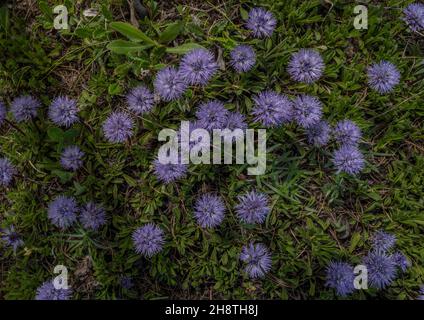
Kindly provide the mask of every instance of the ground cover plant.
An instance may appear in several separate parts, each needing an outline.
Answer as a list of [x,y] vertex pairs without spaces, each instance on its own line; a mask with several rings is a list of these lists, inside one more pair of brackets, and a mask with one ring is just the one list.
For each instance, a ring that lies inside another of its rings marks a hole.
[[[368,1],[368,29],[358,30],[353,26],[355,1],[143,1],[71,1],[24,0],[0,6],[0,299],[160,299],[422,299],[424,293],[423,196],[424,6],[409,0]],[[179,130],[181,120],[189,120],[194,128],[267,128],[267,167],[264,175],[247,176],[247,165],[164,165],[156,161],[159,147],[158,134],[164,127]],[[70,290],[55,290],[52,281],[57,264],[68,268]],[[55,30],[53,8],[62,3],[69,10],[69,29]],[[362,264],[368,268],[369,289],[356,290],[353,286],[354,267]]]

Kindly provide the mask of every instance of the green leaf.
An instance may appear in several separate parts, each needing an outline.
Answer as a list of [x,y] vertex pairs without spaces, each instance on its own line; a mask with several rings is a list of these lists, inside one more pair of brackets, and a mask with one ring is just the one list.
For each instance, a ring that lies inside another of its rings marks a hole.
[[119,84],[115,83],[113,83],[109,85],[108,90],[109,95],[111,95],[111,96],[120,94],[122,92],[122,88]]
[[132,42],[124,40],[115,40],[110,42],[107,46],[108,49],[113,52],[119,54],[127,54],[131,52],[139,52],[151,47],[151,45],[142,45]]
[[73,174],[74,173],[60,170],[52,170],[52,174],[58,176],[61,182],[61,183],[65,183],[71,180],[73,176]]
[[248,12],[244,9],[241,7],[240,8],[240,14],[243,20],[247,20],[248,18]]
[[63,130],[57,127],[52,127],[47,130],[47,134],[50,139],[56,142],[62,142],[64,139],[64,134]]
[[205,49],[204,47],[198,44],[194,43],[186,43],[176,47],[168,48],[166,50],[167,53],[182,54],[184,54],[194,49],[200,48]]
[[175,39],[184,29],[184,23],[181,21],[177,21],[167,26],[165,30],[161,33],[159,38],[160,42],[162,42],[166,43],[171,41]]
[[140,30],[136,28],[130,24],[123,22],[111,22],[110,25],[111,28],[116,31],[127,37],[130,40],[134,42],[144,42],[148,43],[152,45],[158,45],[157,42],[152,39]]

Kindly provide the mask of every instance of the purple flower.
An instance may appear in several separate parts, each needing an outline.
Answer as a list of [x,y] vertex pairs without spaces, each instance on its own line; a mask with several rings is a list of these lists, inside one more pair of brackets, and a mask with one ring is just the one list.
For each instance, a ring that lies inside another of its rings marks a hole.
[[21,238],[19,234],[15,231],[15,229],[13,225],[12,225],[8,228],[2,229],[0,230],[3,234],[1,238],[6,244],[8,246],[12,247],[15,253],[17,251],[18,247],[22,246],[24,243]]
[[396,266],[401,269],[402,272],[405,272],[411,265],[411,263],[410,262],[402,252],[397,251],[392,255],[392,259],[394,260]]
[[78,206],[76,200],[72,197],[68,197],[60,195],[55,198],[48,206],[48,216],[51,221],[55,226],[65,229],[73,224],[77,220]]
[[384,253],[391,249],[395,244],[396,242],[396,237],[392,234],[387,233],[381,230],[377,230],[379,231],[376,231],[372,238],[372,245],[374,250]]
[[141,115],[147,113],[153,108],[154,104],[154,96],[152,92],[146,87],[141,85],[130,90],[126,97],[127,102],[129,110],[133,112],[137,115]]
[[411,30],[416,32],[423,31],[424,29],[424,4],[418,3],[414,3],[409,5],[403,10],[404,15],[403,19],[408,25]]
[[354,268],[350,264],[343,262],[336,262],[332,261],[327,267],[326,272],[327,272],[326,281],[326,286],[335,289],[338,295],[344,297],[350,294],[355,290],[354,285],[354,279],[355,277],[354,272]]
[[134,123],[130,116],[125,113],[121,112],[112,112],[103,124],[103,131],[104,135],[109,142],[116,143],[121,143],[126,141],[133,135],[133,131]]
[[67,300],[71,299],[72,294],[72,290],[70,288],[66,289],[57,289],[55,288],[52,280],[43,283],[37,290],[35,300]]
[[6,118],[6,108],[5,104],[1,101],[0,102],[0,126],[2,125]]
[[419,291],[419,296],[416,298],[419,300],[424,300],[424,285],[421,285]]
[[333,153],[333,163],[337,169],[337,173],[341,172],[345,172],[349,174],[354,175],[360,172],[364,167],[364,159],[362,154],[357,147],[348,145],[343,145]]
[[[187,127],[184,127],[180,126],[178,133],[178,140],[180,143],[179,147],[182,152],[190,152],[191,149],[195,146],[199,148],[209,148],[210,146],[210,141],[206,139],[204,140],[202,135],[196,136],[193,132],[193,131],[197,129],[201,129],[206,130],[201,125],[199,121],[195,121],[193,122],[189,122],[188,130],[187,131]],[[186,145],[182,143],[183,136],[182,138],[183,133],[185,135],[186,139],[189,139],[189,143],[186,151]],[[197,135],[197,131],[196,134]]]
[[14,175],[16,174],[16,170],[15,168],[9,160],[10,159],[4,158],[0,158],[0,185],[5,186],[5,187],[9,186],[12,180]]
[[320,101],[316,97],[304,94],[302,94],[294,99],[293,104],[293,117],[296,122],[302,127],[307,128],[317,124],[321,120],[322,112],[322,105]]
[[88,202],[81,210],[80,216],[79,219],[84,228],[96,231],[102,226],[106,223],[106,218],[105,211],[102,206],[98,206],[93,202]]
[[179,163],[173,164],[174,163],[163,164],[158,160],[160,159],[156,159],[154,162],[154,172],[157,178],[162,182],[166,184],[182,178],[186,175],[187,169],[187,165]]
[[120,284],[124,289],[129,290],[133,288],[134,286],[134,284],[132,278],[129,276],[121,276],[120,279]]
[[241,221],[251,224],[252,223],[263,223],[270,211],[267,195],[254,191],[252,191],[238,197],[238,203],[235,208],[237,214]]
[[324,71],[325,65],[321,56],[317,51],[310,49],[302,49],[297,52],[293,54],[289,63],[288,68],[288,72],[293,80],[309,84],[313,83],[321,77]]
[[254,8],[250,10],[247,21],[246,26],[252,33],[254,37],[259,38],[263,38],[271,36],[276,26],[276,20],[271,12],[267,11],[262,8]]
[[400,74],[398,70],[395,65],[389,62],[385,61],[381,61],[372,65],[367,69],[368,81],[369,86],[373,89],[381,94],[387,93],[393,90],[393,89],[399,82],[400,78]]
[[255,65],[256,59],[256,55],[254,50],[251,46],[247,45],[237,45],[230,53],[231,59],[230,63],[233,68],[239,73],[246,72],[250,70]]
[[223,221],[226,208],[223,201],[221,197],[210,193],[200,195],[196,201],[194,208],[194,214],[197,221],[200,226],[204,228],[213,228],[219,225]]
[[270,254],[266,246],[260,243],[255,244],[252,242],[247,245],[243,247],[241,252],[240,259],[246,264],[245,271],[252,279],[265,277],[263,276],[270,271],[272,262]]
[[265,91],[261,92],[253,98],[255,104],[252,110],[252,114],[254,117],[254,121],[260,123],[266,127],[275,127],[280,125],[291,120],[292,114],[292,104],[290,100],[285,95],[277,93],[273,91]]
[[361,131],[357,125],[353,122],[349,120],[342,120],[344,121],[339,121],[336,125],[334,129],[334,135],[336,140],[340,143],[344,145],[356,145],[361,137]]
[[70,147],[66,147],[62,153],[60,161],[61,164],[64,169],[75,171],[79,169],[83,164],[83,160],[81,159],[85,156],[84,152],[82,152],[78,146],[68,146]]
[[205,49],[194,49],[184,55],[181,61],[179,72],[181,76],[187,84],[194,85],[198,84],[205,86],[208,82],[217,71],[218,69],[218,65],[213,54],[209,51]]
[[16,121],[19,122],[27,121],[37,116],[37,110],[40,106],[39,101],[31,96],[25,95],[26,96],[21,96],[14,99],[11,105],[11,111]]
[[247,129],[247,124],[245,118],[245,116],[238,112],[229,112],[226,119],[225,123],[224,128],[227,128],[231,130],[240,129],[244,130]]
[[152,223],[149,223],[139,228],[133,233],[132,238],[136,252],[139,254],[149,257],[151,257],[161,251],[163,247],[164,241],[164,234],[162,229]]
[[164,101],[168,102],[180,98],[186,90],[187,86],[186,82],[182,78],[180,73],[173,67],[165,67],[158,72],[154,81],[154,85],[155,91]]
[[364,259],[364,264],[367,268],[368,273],[368,277],[370,285],[378,289],[383,289],[387,286],[391,284],[395,278],[396,274],[396,265],[394,260],[392,257],[385,254],[374,251],[371,251]]
[[207,130],[220,129],[224,128],[227,120],[228,110],[225,108],[223,103],[217,100],[214,100],[201,104],[196,112],[196,118],[197,116],[199,126]]
[[66,127],[70,126],[78,120],[78,111],[77,104],[76,100],[69,98],[65,96],[59,96],[53,100],[49,108],[48,113],[50,119],[57,125]]
[[331,129],[327,121],[323,120],[321,120],[321,121],[314,125],[309,127],[307,130],[308,138],[309,143],[314,145],[317,146],[323,146],[327,144],[329,140],[331,131]]

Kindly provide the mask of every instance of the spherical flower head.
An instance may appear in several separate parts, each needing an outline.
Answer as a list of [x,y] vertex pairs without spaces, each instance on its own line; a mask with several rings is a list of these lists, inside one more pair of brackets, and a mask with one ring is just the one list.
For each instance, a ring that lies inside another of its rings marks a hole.
[[37,290],[35,300],[67,300],[71,299],[72,294],[72,290],[70,288],[66,289],[61,288],[57,290],[54,286],[52,279],[51,281],[47,281],[42,284]]
[[93,202],[88,202],[81,210],[81,211],[79,219],[84,228],[91,230],[96,231],[102,226],[106,223],[106,216],[105,211],[102,206],[97,205]]
[[24,244],[20,236],[15,230],[14,226],[12,224],[10,227],[3,229],[0,230],[0,233],[4,233],[1,237],[1,238],[6,244],[8,246],[13,248],[14,252],[16,252],[18,248]]
[[[179,149],[180,147],[181,152],[190,152],[191,149],[196,146],[198,148],[210,148],[210,141],[206,139],[203,139],[203,135],[197,136],[198,132],[197,129],[201,129],[205,130],[207,129],[203,128],[199,121],[190,121],[188,127],[184,127],[180,126],[178,133]],[[183,136],[187,139],[188,145],[181,140],[183,140]]]
[[12,181],[13,177],[16,173],[16,169],[15,168],[12,164],[9,159],[5,158],[0,158],[0,186],[4,186],[5,187],[9,186]]
[[147,257],[151,257],[161,251],[163,247],[164,241],[164,234],[162,229],[152,223],[149,223],[141,227],[134,231],[132,238],[134,245],[135,249],[137,253]]
[[218,65],[214,56],[211,52],[205,49],[198,48],[200,49],[194,49],[184,55],[181,61],[179,72],[181,76],[187,84],[192,85],[206,85],[208,82],[217,71],[218,69]]
[[10,111],[11,111],[14,117],[17,122],[22,122],[27,121],[37,116],[37,110],[40,106],[39,101],[31,96],[25,95],[15,98],[12,103]]
[[154,105],[154,96],[152,92],[146,87],[141,85],[130,90],[126,97],[126,100],[128,105],[128,109],[137,115],[141,115],[147,113],[151,111]]
[[424,31],[424,4],[418,3],[413,3],[409,5],[402,11],[404,15],[403,19],[407,24],[412,31],[417,32]]
[[308,95],[303,94],[295,98],[293,102],[293,117],[296,122],[301,126],[305,128],[308,128],[312,126],[317,124],[321,119],[322,113],[322,105],[318,98]]
[[158,72],[154,81],[154,85],[155,91],[163,100],[167,102],[178,99],[182,96],[188,86],[181,76],[178,70],[173,67],[166,67]]
[[246,263],[245,271],[249,276],[251,278],[255,279],[264,277],[266,273],[270,272],[272,261],[271,256],[266,246],[260,243],[254,244],[252,242],[242,248],[242,251],[240,256],[240,260]]
[[394,64],[386,61],[382,61],[372,65],[367,69],[368,81],[369,86],[373,89],[381,94],[384,94],[392,91],[395,86],[399,83],[400,77],[400,73]]
[[292,116],[292,103],[287,96],[277,93],[273,91],[264,91],[253,97],[254,104],[255,104],[252,110],[252,114],[254,117],[254,121],[261,123],[265,127],[269,128],[278,126],[291,120]]
[[247,124],[245,118],[245,116],[238,112],[229,112],[225,123],[224,128],[228,129],[232,131],[239,129],[243,131],[241,132],[235,131],[234,133],[233,142],[237,141],[241,139],[244,139],[244,135],[245,131],[247,128]]
[[307,129],[308,139],[309,143],[315,146],[323,146],[327,144],[330,138],[331,129],[327,121],[323,120],[321,120],[316,124],[312,126],[311,126]]
[[247,29],[251,31],[253,36],[257,38],[263,38],[271,36],[276,26],[276,20],[272,13],[262,8],[254,8],[249,11],[248,18],[246,25]]
[[179,163],[170,163],[164,164],[159,161],[157,158],[154,162],[154,172],[157,178],[162,182],[166,184],[173,182],[184,177],[185,177],[187,170],[187,165]]
[[364,158],[362,154],[356,146],[343,145],[333,153],[333,162],[337,170],[337,173],[344,172],[353,175],[357,174],[365,167]]
[[410,262],[402,252],[397,251],[392,255],[392,259],[394,260],[396,266],[403,272],[405,272],[411,265],[411,263]]
[[5,104],[1,101],[0,102],[0,126],[2,125],[6,118],[6,108]]
[[77,219],[78,207],[76,200],[72,197],[61,196],[56,197],[48,206],[48,216],[52,223],[56,226],[62,229],[65,229],[72,225]]
[[246,72],[252,69],[256,62],[256,55],[254,50],[251,46],[247,45],[237,45],[230,53],[231,60],[230,62],[231,66],[237,71],[235,72],[241,73]]
[[51,121],[52,121],[57,125],[66,127],[70,127],[74,123],[78,121],[78,111],[77,104],[76,100],[70,98],[65,96],[59,96],[53,100],[50,106],[48,111],[48,115]]
[[353,268],[350,264],[343,262],[336,262],[332,261],[327,267],[326,286],[335,289],[338,295],[344,297],[350,294],[355,290],[354,285],[354,281],[355,277]]
[[85,154],[80,149],[78,146],[69,146],[64,149],[64,150],[61,155],[60,162],[63,168],[69,170],[75,171],[79,169],[83,164],[83,160],[82,160]]
[[121,112],[112,112],[103,124],[103,131],[104,135],[109,142],[114,143],[122,143],[128,140],[133,134],[134,123],[130,116],[125,113]]
[[213,228],[219,225],[223,221],[226,208],[223,201],[221,197],[211,193],[207,193],[200,196],[196,201],[194,208],[194,214],[198,224],[203,228]]
[[419,296],[416,298],[419,300],[424,300],[424,285],[421,285],[419,291]]
[[198,124],[203,128],[207,130],[220,129],[224,128],[227,120],[228,110],[224,106],[222,102],[216,100],[212,100],[205,103],[201,104],[196,112],[196,116],[198,120]]
[[339,121],[336,125],[334,129],[334,136],[335,138],[340,144],[345,145],[356,145],[361,137],[362,136],[360,128],[353,122],[349,120],[342,120],[344,121]]
[[293,54],[289,63],[288,68],[288,72],[293,80],[304,83],[310,84],[318,80],[322,76],[325,66],[325,65],[321,56],[317,51],[309,49],[302,49]]
[[379,289],[383,289],[387,286],[391,284],[395,278],[396,274],[396,265],[394,259],[386,254],[375,251],[371,251],[364,259],[364,264],[367,268],[368,274],[368,279],[371,286]]
[[392,234],[387,233],[381,230],[377,230],[374,234],[372,238],[372,246],[374,250],[380,252],[384,253],[391,249],[395,245],[397,238]]
[[124,289],[129,290],[133,288],[134,287],[134,283],[132,278],[129,276],[121,276],[120,279],[120,284]]
[[238,197],[238,203],[235,208],[237,214],[241,221],[251,224],[252,223],[263,223],[268,215],[270,211],[267,195],[254,191],[252,191]]

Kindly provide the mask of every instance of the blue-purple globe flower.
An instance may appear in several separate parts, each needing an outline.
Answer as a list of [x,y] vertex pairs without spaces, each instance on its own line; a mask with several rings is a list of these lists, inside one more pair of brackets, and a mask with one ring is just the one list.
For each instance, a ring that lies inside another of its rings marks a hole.
[[325,66],[324,62],[321,56],[317,51],[310,49],[302,49],[293,54],[289,63],[288,68],[288,72],[293,80],[304,83],[310,84],[318,80],[322,76]]
[[419,300],[424,300],[424,285],[421,285],[419,291],[419,296],[416,298]]
[[213,76],[218,70],[218,65],[214,56],[211,52],[205,49],[198,48],[200,49],[194,49],[184,55],[181,61],[179,72],[182,78],[187,84],[192,85],[206,85]]
[[240,219],[242,221],[249,224],[256,223],[263,223],[268,215],[270,211],[268,198],[265,194],[254,191],[251,191],[243,195],[238,196],[238,203],[235,208],[237,215]]
[[381,230],[377,230],[374,234],[372,238],[372,246],[374,250],[380,252],[384,253],[388,251],[392,248],[393,248],[395,244],[397,239],[396,238],[393,234],[388,233]]
[[410,261],[409,261],[403,253],[399,251],[397,251],[392,255],[392,259],[394,260],[396,266],[403,272],[405,272],[411,265]]
[[198,197],[195,203],[194,210],[194,215],[196,219],[198,224],[203,228],[213,228],[217,226],[222,223],[226,209],[223,201],[221,197],[217,195],[211,193],[207,193]]
[[333,153],[333,162],[337,170],[337,173],[344,172],[353,175],[357,174],[365,167],[364,158],[362,154],[356,146],[347,145],[343,145]]
[[409,5],[402,11],[404,15],[403,19],[407,24],[411,30],[417,32],[424,31],[424,4],[420,3],[413,3]]
[[326,273],[327,273],[326,278],[326,286],[327,286],[336,290],[337,295],[344,297],[350,294],[355,291],[354,285],[354,281],[355,277],[354,272],[354,268],[350,264],[343,262],[337,262],[333,261],[327,266]]
[[239,129],[243,130],[247,129],[247,125],[246,120],[244,115],[238,112],[228,112],[225,123],[224,128],[227,128],[231,130]]
[[173,67],[165,67],[158,72],[154,81],[154,87],[155,91],[165,102],[169,102],[173,100],[179,99],[184,93],[187,88],[187,84],[182,77],[178,70]]
[[122,143],[126,141],[134,134],[133,130],[134,126],[134,123],[130,116],[123,112],[112,112],[103,124],[103,131],[104,135],[109,142],[116,143]]
[[223,103],[217,100],[212,100],[201,104],[196,112],[196,116],[198,120],[198,125],[202,128],[207,130],[220,129],[224,128],[227,120],[228,110],[225,108]]
[[389,62],[385,61],[381,61],[372,65],[367,69],[368,81],[369,86],[373,89],[381,94],[387,93],[393,90],[396,85],[399,84],[400,78],[400,73],[395,65]]
[[48,206],[48,216],[52,223],[56,226],[62,229],[65,229],[71,226],[77,220],[77,216],[79,209],[75,198],[61,195],[55,198]]
[[43,283],[37,290],[35,300],[67,300],[71,299],[72,295],[72,289],[68,288],[69,289],[57,289],[54,287],[53,280],[51,280]]
[[293,118],[301,127],[308,128],[317,124],[321,120],[322,112],[322,105],[318,98],[306,94],[302,94],[295,98],[293,102],[293,110],[292,112]]
[[277,93],[273,91],[264,91],[252,98],[255,104],[252,110],[252,114],[254,117],[254,121],[261,123],[265,127],[269,128],[278,126],[291,120],[292,118],[292,103],[287,96]]
[[314,125],[309,127],[307,130],[308,139],[309,143],[315,146],[323,146],[327,144],[330,138],[331,130],[331,129],[327,121],[323,120],[321,120],[321,121]]
[[362,135],[361,132],[360,128],[353,122],[349,120],[342,120],[337,123],[333,131],[335,139],[341,144],[344,145],[357,145],[358,142]]
[[244,271],[249,275],[249,277],[254,279],[263,277],[269,272],[271,268],[272,262],[271,256],[266,246],[260,243],[255,244],[252,242],[247,245],[243,247],[240,256],[240,260],[246,264]]
[[276,26],[277,22],[272,13],[262,8],[254,8],[249,11],[248,18],[246,25],[247,29],[251,31],[253,36],[257,38],[263,38],[271,36]]
[[125,276],[125,275],[120,277],[120,284],[124,289],[129,290],[133,288],[134,287],[134,283],[132,278],[129,276]]
[[0,233],[2,233],[1,239],[4,241],[7,246],[12,247],[14,252],[16,252],[18,248],[24,244],[20,236],[15,230],[14,226],[12,225],[7,228],[1,229],[0,228]]
[[238,73],[246,72],[252,69],[256,62],[256,55],[254,50],[251,46],[247,45],[237,45],[230,53],[231,59],[230,64]]
[[364,265],[367,267],[368,275],[368,279],[371,286],[378,289],[383,289],[387,286],[391,284],[394,280],[396,276],[396,263],[392,257],[384,253],[380,253],[375,251],[371,251],[363,260]]
[[128,105],[128,109],[137,115],[141,115],[150,112],[154,106],[154,96],[152,92],[144,85],[140,85],[130,90],[126,96],[126,100]]
[[0,125],[1,127],[6,118],[6,108],[5,104],[1,101],[0,102]]
[[161,251],[163,247],[164,243],[164,234],[161,228],[152,223],[148,223],[134,231],[132,238],[135,249],[137,253],[147,257],[151,257]]
[[51,104],[48,111],[48,116],[52,122],[59,126],[70,127],[74,123],[78,121],[78,114],[77,101],[66,96],[59,96],[54,99]]
[[0,186],[5,186],[5,187],[9,186],[12,181],[13,177],[16,173],[16,169],[15,168],[12,164],[9,159],[5,158],[0,158]]
[[162,164],[157,158],[154,162],[154,172],[157,178],[162,182],[166,184],[167,184],[182,178],[186,176],[187,170],[187,164],[175,163]]
[[35,117],[36,117],[37,113],[37,109],[41,106],[40,102],[35,98],[31,96],[25,95],[15,98],[12,103],[10,110],[14,117],[17,122],[24,122],[30,120]]
[[61,155],[60,162],[63,168],[69,170],[75,171],[79,169],[83,164],[83,158],[85,154],[80,149],[78,146],[69,146],[64,149],[64,150]]
[[82,207],[80,215],[79,220],[83,227],[90,230],[96,231],[102,226],[106,223],[106,216],[105,211],[103,207],[92,202],[88,202],[85,206]]

